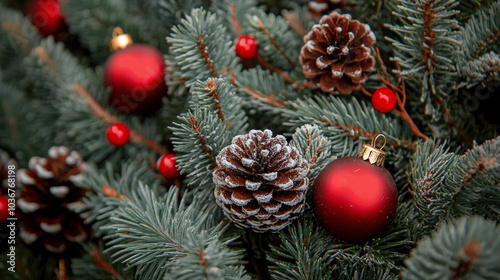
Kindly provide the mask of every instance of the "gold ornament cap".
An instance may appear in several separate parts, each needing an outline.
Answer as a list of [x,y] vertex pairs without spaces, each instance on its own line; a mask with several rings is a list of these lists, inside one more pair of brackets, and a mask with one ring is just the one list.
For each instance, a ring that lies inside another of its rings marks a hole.
[[110,42],[109,44],[111,52],[117,51],[118,50],[123,49],[133,44],[133,42],[132,37],[128,34],[124,34],[122,29],[120,27],[116,27],[113,31],[113,37]]
[[[377,166],[383,166],[383,165],[385,158],[386,153],[382,150],[386,143],[386,138],[383,134],[379,134],[373,138],[371,144],[372,145],[364,144],[363,144],[362,148],[358,155],[358,157],[362,158],[364,160],[368,160],[371,164],[375,164]],[[376,142],[379,137],[382,137],[384,142],[380,149],[375,148]]]

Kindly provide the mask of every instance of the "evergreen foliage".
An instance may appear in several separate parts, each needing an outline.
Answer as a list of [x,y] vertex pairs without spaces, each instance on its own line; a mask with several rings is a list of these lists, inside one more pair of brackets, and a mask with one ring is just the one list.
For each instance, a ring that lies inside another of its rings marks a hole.
[[439,229],[430,236],[423,239],[412,252],[409,259],[405,261],[406,267],[402,274],[402,279],[452,279],[456,278],[465,279],[496,279],[500,276],[499,257],[500,243],[498,237],[500,233],[499,227],[493,222],[477,216],[470,218],[455,219],[442,225]]

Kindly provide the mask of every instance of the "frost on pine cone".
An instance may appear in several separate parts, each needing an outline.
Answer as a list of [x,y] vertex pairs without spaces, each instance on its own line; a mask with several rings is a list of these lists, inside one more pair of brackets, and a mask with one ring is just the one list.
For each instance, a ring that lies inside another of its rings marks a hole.
[[351,20],[350,15],[341,15],[335,12],[333,12],[328,15],[323,16],[320,20],[319,24],[314,25],[311,31],[303,37],[305,45],[301,48],[300,57],[300,61],[304,75],[318,85],[322,91],[328,92],[332,92],[336,91],[342,94],[349,94],[353,91],[360,88],[366,79],[366,73],[373,70],[375,63],[374,54],[371,48],[376,41],[375,36],[368,25],[363,24],[356,20]]
[[258,233],[268,231],[275,232],[284,228],[303,212],[309,180],[306,176],[309,170],[309,165],[301,156],[296,148],[289,146],[285,138],[280,135],[273,137],[271,130],[252,130],[249,134],[233,137],[232,144],[222,149],[216,159],[217,166],[213,173],[213,179],[216,186],[215,191],[216,202],[221,206],[225,215],[239,227],[244,228],[251,228]]
[[82,182],[82,174],[85,170],[85,166],[80,155],[76,152],[64,147],[52,147],[49,151],[49,158],[32,157],[29,162],[29,169],[19,169],[18,174],[18,181],[22,189],[17,205],[22,212],[23,225],[20,234],[22,240],[28,244],[41,244],[49,251],[55,253],[63,253],[71,243],[84,241],[88,235],[88,227],[84,225],[83,220],[76,211],[84,206],[82,199],[88,190],[78,187],[73,183]]
[[345,7],[346,6],[352,6],[353,4],[351,1],[347,0],[312,0],[314,1],[310,1],[308,5],[308,9],[311,14],[315,19],[319,18],[323,15],[333,11],[339,10]]

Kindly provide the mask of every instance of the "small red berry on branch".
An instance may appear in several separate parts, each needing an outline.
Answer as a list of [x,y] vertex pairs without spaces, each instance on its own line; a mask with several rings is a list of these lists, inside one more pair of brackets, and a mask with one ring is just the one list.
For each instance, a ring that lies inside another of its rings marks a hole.
[[123,147],[129,142],[130,134],[129,128],[124,124],[122,123],[115,123],[108,128],[106,134],[107,139],[110,144],[116,147]]
[[157,168],[160,173],[164,178],[169,179],[174,179],[178,178],[180,174],[179,171],[176,166],[176,161],[175,159],[176,155],[172,153],[163,156],[158,160],[157,164]]
[[387,113],[391,111],[395,108],[397,100],[396,94],[391,89],[384,87],[377,89],[372,96],[371,100],[372,104],[375,109],[376,110],[382,113]]
[[9,214],[8,207],[8,199],[4,196],[0,196],[0,223],[2,223],[6,222]]
[[248,35],[244,35],[240,37],[239,37],[237,41],[236,40],[235,52],[236,50],[236,55],[242,59],[247,60],[255,59],[257,57],[258,53],[258,45],[255,38],[252,36]]

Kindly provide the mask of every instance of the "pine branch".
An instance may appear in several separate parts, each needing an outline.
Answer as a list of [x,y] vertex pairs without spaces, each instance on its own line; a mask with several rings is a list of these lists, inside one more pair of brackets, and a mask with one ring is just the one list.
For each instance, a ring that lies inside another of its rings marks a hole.
[[270,273],[273,279],[305,279],[309,280],[318,279],[332,279],[332,270],[331,265],[333,258],[327,254],[327,251],[332,249],[331,242],[331,237],[310,219],[302,218],[293,224],[287,227],[284,231],[280,232],[274,245],[270,245],[270,249],[267,255],[268,260],[273,264],[270,267]]
[[255,0],[215,0],[211,2],[210,10],[215,13],[221,18],[223,23],[232,33],[233,37],[239,37],[248,33],[249,32],[249,28],[246,23],[247,22],[246,17],[253,14],[257,11],[257,4]]
[[418,222],[418,232],[414,233],[417,239],[431,232],[440,221],[447,218],[448,215],[446,206],[452,195],[448,189],[441,187],[458,157],[454,153],[450,153],[444,144],[430,140],[424,143],[420,143],[417,148],[409,167],[410,189],[413,196],[413,205],[419,213]]
[[79,36],[83,45],[89,49],[92,57],[97,63],[103,63],[110,55],[109,46],[109,42],[112,38],[112,32],[115,27],[121,27],[126,34],[130,34],[135,43],[144,43],[154,47],[160,50],[165,50],[164,38],[165,36],[160,23],[156,17],[141,13],[137,13],[137,3],[125,0],[103,1],[97,0],[79,1],[69,0],[63,2],[62,6],[66,19],[69,23],[70,30]]
[[172,27],[180,22],[182,18],[189,14],[193,9],[202,7],[204,1],[200,0],[185,0],[181,1],[177,0],[154,0],[151,8],[157,11],[158,15],[158,20],[161,24],[166,32],[169,33]]
[[167,39],[169,46],[169,54],[167,58],[167,65],[180,72],[180,77],[185,80],[187,85],[191,86],[198,80],[204,80],[210,77],[221,77],[223,73],[229,69],[238,70],[237,59],[234,50],[233,43],[226,29],[216,15],[201,9],[194,9],[191,14],[181,21],[181,23],[173,27],[171,35]]
[[321,129],[316,125],[310,125],[306,124],[296,129],[295,133],[292,136],[293,139],[290,143],[290,145],[296,147],[304,158],[309,164],[310,170],[308,175],[310,182],[314,182],[316,177],[323,169],[325,165],[338,158],[330,155],[330,148],[332,145],[330,141],[324,136]]
[[421,224],[419,231],[416,236],[428,233],[441,223],[453,217],[478,214],[496,220],[500,220],[500,199],[499,195],[500,181],[500,137],[487,141],[482,145],[477,145],[460,157],[450,152],[442,146],[429,141],[419,146],[411,164],[412,173],[410,177],[412,182],[412,192],[416,209],[419,213],[418,219]]
[[476,59],[486,53],[493,48],[498,52],[500,49],[500,19],[497,14],[500,14],[500,2],[496,1],[490,5],[487,9],[479,9],[465,25],[460,31],[459,37],[462,42],[460,52],[460,70],[469,61]]
[[27,78],[26,70],[22,62],[25,56],[29,54],[32,48],[40,43],[40,36],[37,30],[32,26],[30,21],[20,12],[6,7],[0,3],[0,49],[2,50],[0,53],[0,68],[4,70],[2,74],[2,79],[6,82],[13,84],[20,88],[26,88],[27,84],[26,82]]
[[[97,118],[103,121],[108,125],[110,125],[121,122],[117,117],[112,115],[101,106],[91,95],[86,89],[76,83],[70,86],[76,94],[84,99],[92,112]],[[160,155],[168,154],[168,150],[157,143],[151,140],[147,139],[141,134],[134,130],[130,130],[130,140],[143,146],[148,149],[155,152]]]
[[405,0],[398,0],[397,8],[393,13],[400,21],[400,25],[385,25],[400,37],[400,41],[386,37],[393,45],[395,49],[394,59],[401,65],[402,70],[397,72],[416,84],[421,92],[420,101],[428,106],[436,106],[432,98],[449,96],[448,90],[456,81],[456,69],[454,65],[455,57],[458,50],[459,42],[457,35],[458,22],[452,18],[459,12],[452,10],[459,3],[454,0],[420,0],[416,2]]
[[122,162],[121,169],[117,170],[110,163],[106,164],[104,168],[98,168],[94,166],[90,166],[87,171],[82,185],[90,187],[93,191],[88,193],[84,200],[86,207],[81,211],[86,217],[86,223],[91,223],[93,227],[95,236],[101,237],[107,233],[104,227],[110,223],[110,218],[114,216],[117,209],[124,206],[125,200],[134,200],[136,189],[139,184],[139,181],[149,185],[151,190],[158,196],[161,194],[160,188],[156,179],[155,181],[153,172],[149,170],[146,164],[139,166],[132,161]]
[[274,68],[283,70],[285,71],[294,69],[299,64],[298,60],[300,49],[302,46],[302,40],[296,33],[289,29],[288,22],[282,17],[271,14],[267,14],[262,11],[259,11],[248,20],[252,28],[249,34],[253,35],[261,46],[271,46],[267,48],[260,47],[259,54],[262,60],[273,66]]
[[217,279],[217,276],[235,277],[230,274],[236,271],[241,272],[240,266],[241,251],[232,251],[227,246],[235,239],[223,237],[224,229],[222,224],[214,224],[208,213],[201,211],[193,205],[186,206],[185,201],[177,199],[179,191],[175,188],[171,188],[165,196],[158,198],[145,187],[141,186],[137,194],[139,199],[118,210],[117,216],[112,218],[112,224],[106,227],[113,232],[108,243],[111,247],[108,251],[114,251],[112,256],[115,262],[123,262],[137,268],[136,279],[158,279],[164,275],[168,280],[170,276],[179,275],[177,271],[189,266],[189,279]]
[[474,142],[474,147],[458,158],[457,162],[449,172],[445,185],[453,191],[448,208],[448,212],[450,216],[455,217],[466,215],[479,214],[494,220],[500,221],[500,137],[487,141],[480,145]]
[[283,114],[289,121],[283,122],[285,126],[293,128],[307,124],[316,124],[321,128],[324,134],[332,143],[332,155],[341,157],[349,155],[356,155],[364,141],[372,139],[375,134],[382,133],[387,137],[387,146],[396,149],[412,149],[416,146],[411,140],[411,133],[408,127],[385,115],[375,112],[371,104],[367,104],[363,101],[359,102],[354,98],[346,98],[330,96],[315,96],[314,98],[300,99],[295,102],[289,104],[289,109],[285,110]]
[[[497,1],[484,8],[479,9],[467,22],[461,29],[459,35],[462,42],[459,63],[459,70],[461,75],[465,80],[457,86],[460,87],[465,86],[469,88],[476,85],[481,82],[485,82],[491,80],[500,80],[500,60],[499,55],[495,53],[500,51],[500,19],[498,15],[500,12],[500,2]],[[488,53],[489,50],[495,50]]]
[[247,132],[247,119],[241,105],[241,98],[237,95],[233,86],[223,79],[214,79],[210,78],[204,82],[198,81],[192,87],[193,92],[189,104],[190,110],[186,113],[181,114],[171,129],[174,134],[172,141],[175,150],[178,154],[177,161],[182,173],[189,174],[187,180],[189,185],[196,186],[197,184],[200,188],[211,189],[212,171],[215,166],[215,158],[222,148],[228,145],[234,136]]
[[500,249],[500,228],[493,222],[478,216],[470,218],[464,217],[454,220],[442,225],[439,229],[430,236],[419,242],[416,249],[413,250],[409,259],[405,261],[406,267],[402,274],[402,279],[406,280],[429,279],[495,279],[500,277],[500,269],[497,264],[500,262],[500,256],[498,253]]
[[492,51],[492,52],[485,54],[478,58],[471,61],[466,62],[461,68],[461,72],[466,80],[462,83],[458,85],[459,87],[464,86],[468,88],[475,86],[479,83],[482,83],[492,81],[500,81],[500,56]]

